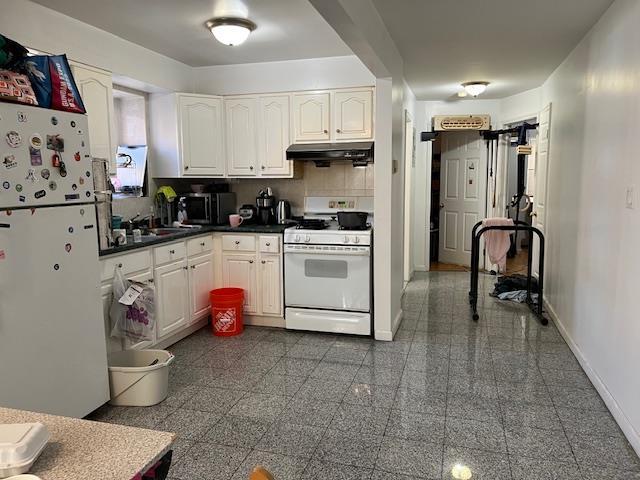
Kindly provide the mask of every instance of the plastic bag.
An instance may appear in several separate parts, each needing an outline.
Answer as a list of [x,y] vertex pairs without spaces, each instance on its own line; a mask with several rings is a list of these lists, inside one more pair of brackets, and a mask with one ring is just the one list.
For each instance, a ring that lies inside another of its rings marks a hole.
[[[127,338],[135,342],[146,340],[153,340],[153,335],[155,320],[155,305],[154,301],[155,293],[153,287],[143,283],[130,281],[125,279],[120,268],[116,268],[113,283],[113,296],[109,314],[112,327],[110,337]],[[131,305],[125,305],[119,302],[132,284],[139,286],[142,291],[133,302]]]
[[68,63],[66,55],[49,56],[45,55],[28,56],[24,60],[22,68],[26,73],[30,80],[38,102],[38,106],[75,113],[86,113],[86,111]]

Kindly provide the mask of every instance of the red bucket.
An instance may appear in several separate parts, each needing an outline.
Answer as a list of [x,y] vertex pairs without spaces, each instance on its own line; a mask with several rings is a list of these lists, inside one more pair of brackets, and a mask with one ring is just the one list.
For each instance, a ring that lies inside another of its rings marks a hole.
[[213,334],[217,336],[231,336],[240,334],[243,330],[243,316],[244,290],[240,288],[221,288],[210,291],[211,314]]

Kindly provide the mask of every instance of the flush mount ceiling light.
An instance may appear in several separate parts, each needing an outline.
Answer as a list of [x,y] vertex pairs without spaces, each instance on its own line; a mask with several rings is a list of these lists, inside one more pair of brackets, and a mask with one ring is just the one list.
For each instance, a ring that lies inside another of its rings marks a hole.
[[205,25],[211,32],[218,41],[226,45],[235,46],[242,44],[248,37],[251,32],[257,28],[256,24],[248,19],[229,17],[219,17],[207,21]]
[[476,97],[484,92],[489,84],[489,82],[483,81],[475,81],[471,82],[466,82],[461,85],[468,94],[474,97]]

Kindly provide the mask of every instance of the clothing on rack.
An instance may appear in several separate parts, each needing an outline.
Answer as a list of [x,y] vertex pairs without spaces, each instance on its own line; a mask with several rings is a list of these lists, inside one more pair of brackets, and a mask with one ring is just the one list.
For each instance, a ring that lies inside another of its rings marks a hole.
[[[504,292],[497,295],[500,300],[505,300],[512,301],[518,303],[524,303],[527,298],[527,290],[516,290],[514,291]],[[538,294],[533,293],[531,297],[533,303],[537,303]]]
[[[506,270],[506,258],[511,244],[510,239],[510,231],[506,230],[491,230],[486,232],[484,236],[487,253],[492,264],[498,265],[500,271]],[[483,227],[500,226],[514,226],[513,219],[496,217],[497,218],[487,218],[483,220]]]
[[[527,283],[527,276],[515,274],[513,275],[499,277],[495,284],[494,291],[490,293],[490,296],[497,297],[504,293],[524,290],[526,293]],[[532,294],[538,292],[538,283],[537,279],[533,278],[531,280],[531,290]]]

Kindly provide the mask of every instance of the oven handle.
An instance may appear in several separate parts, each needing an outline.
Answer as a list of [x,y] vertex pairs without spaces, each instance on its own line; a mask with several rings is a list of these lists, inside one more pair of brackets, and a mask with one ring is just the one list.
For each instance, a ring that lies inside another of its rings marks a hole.
[[287,254],[293,254],[314,255],[318,255],[349,256],[370,256],[370,249],[364,250],[355,251],[343,250],[317,250],[295,249],[289,249],[285,244],[284,253]]

